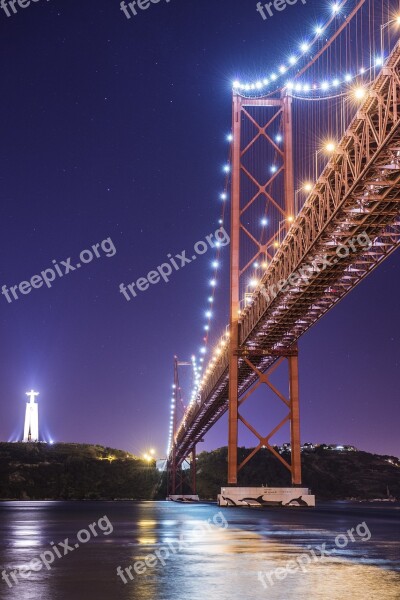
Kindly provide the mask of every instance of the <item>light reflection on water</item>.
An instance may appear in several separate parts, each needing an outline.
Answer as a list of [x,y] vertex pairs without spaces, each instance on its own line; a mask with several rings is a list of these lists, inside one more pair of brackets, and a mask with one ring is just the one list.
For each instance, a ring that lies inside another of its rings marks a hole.
[[[41,570],[11,589],[0,580],[0,600],[185,600],[189,598],[211,600],[260,600],[266,598],[273,600],[400,600],[399,508],[394,505],[376,507],[338,503],[313,510],[303,509],[279,510],[226,509],[222,512],[214,505],[188,506],[170,503],[97,502],[7,502],[0,504],[0,570],[20,567],[50,548],[50,543],[63,541],[68,537],[74,544],[79,530],[107,515],[114,527],[113,533],[106,537],[99,531],[99,536],[61,559],[56,559],[50,571]],[[306,573],[299,571],[279,580],[275,577],[265,590],[258,574],[269,572],[326,542],[327,550],[333,550],[335,536],[355,527],[365,520],[372,535],[371,540],[362,542],[359,537],[327,558],[311,562]],[[162,566],[160,562],[141,575],[134,573],[134,581],[126,585],[116,576],[116,567],[128,567],[169,543],[175,550]],[[206,526],[201,523],[214,520],[219,526]],[[180,537],[186,544],[178,549]]]

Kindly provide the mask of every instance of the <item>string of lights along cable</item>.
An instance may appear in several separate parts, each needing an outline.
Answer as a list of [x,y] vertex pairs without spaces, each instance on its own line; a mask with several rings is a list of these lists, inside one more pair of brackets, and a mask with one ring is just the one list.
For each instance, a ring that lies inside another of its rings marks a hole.
[[[189,397],[189,401],[186,406],[182,399],[181,410],[181,416],[183,418],[186,408],[191,407],[196,400],[202,375],[203,367],[210,339],[212,325],[215,315],[215,308],[216,293],[218,286],[218,277],[221,267],[221,244],[215,240],[215,255],[212,259],[210,264],[211,276],[209,277],[206,292],[206,302],[204,310],[204,317],[205,321],[203,326],[202,341],[198,351],[198,355],[194,354],[191,357],[192,368],[193,372],[192,381],[192,386]],[[229,199],[229,191],[231,166],[230,162],[231,158],[231,144],[233,140],[233,136],[230,132],[225,138],[229,146],[228,159],[222,167],[222,172],[224,176],[224,183],[217,199],[221,205],[220,216],[217,221],[218,227],[225,227],[226,204]],[[176,382],[172,386],[172,394],[170,402],[170,417],[167,456],[171,450],[174,428],[174,424],[176,421],[176,412],[179,408],[177,403],[179,390],[176,389]]]

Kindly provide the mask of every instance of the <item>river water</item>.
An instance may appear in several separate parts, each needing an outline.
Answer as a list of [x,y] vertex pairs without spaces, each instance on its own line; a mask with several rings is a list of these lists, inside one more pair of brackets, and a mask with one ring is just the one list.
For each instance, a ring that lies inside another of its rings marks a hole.
[[400,505],[381,503],[375,505],[341,503],[323,504],[316,508],[267,509],[229,508],[221,510],[214,504],[184,505],[166,502],[1,502],[0,507],[0,563],[3,578],[0,582],[0,600],[260,600],[266,598],[274,600],[400,600]]

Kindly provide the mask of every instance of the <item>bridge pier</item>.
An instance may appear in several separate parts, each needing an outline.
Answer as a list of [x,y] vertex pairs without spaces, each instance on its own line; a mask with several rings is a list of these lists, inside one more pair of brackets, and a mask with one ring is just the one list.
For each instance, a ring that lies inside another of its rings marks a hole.
[[288,356],[289,370],[289,385],[290,407],[290,421],[291,443],[291,465],[292,485],[301,485],[302,481],[301,462],[300,418],[299,401],[299,376],[298,353],[289,357]]
[[218,505],[222,507],[238,506],[251,507],[279,507],[283,508],[288,507],[315,507],[315,496],[311,494],[309,488],[297,488],[293,487],[283,488],[271,488],[259,486],[261,487],[230,487],[222,488],[221,492],[218,496]]
[[[267,262],[273,258],[273,249],[279,242],[280,231],[274,232],[265,244],[255,239],[248,230],[245,213],[259,195],[265,198],[266,213],[274,208],[280,211],[286,229],[294,216],[294,189],[292,123],[292,98],[285,92],[281,97],[247,98],[234,93],[232,129],[233,137],[232,162],[230,286],[229,384],[228,485],[237,485],[239,470],[263,447],[267,448],[290,470],[293,485],[301,485],[300,425],[299,402],[298,347],[283,348],[279,351],[264,349],[261,344],[259,348],[247,348],[241,337],[241,298],[244,278],[253,261],[262,258]],[[288,408],[288,415],[266,436],[262,436],[239,412],[240,407],[262,383],[266,384]],[[259,182],[256,176],[248,172],[244,156],[255,150],[260,139],[280,153],[284,183],[282,193],[274,196],[270,188],[276,175],[271,176],[267,183]],[[258,447],[238,466],[238,424],[240,420],[259,440]],[[290,466],[273,448],[269,441],[288,421],[290,425],[292,459]],[[286,359],[288,360],[289,382],[289,400],[270,383],[269,375]],[[244,232],[254,244],[259,244],[254,257],[242,266],[241,261],[241,236]],[[281,151],[274,143],[269,128],[280,121],[283,133],[283,147]],[[240,369],[246,362],[251,378],[251,385],[241,390]],[[244,191],[243,180],[250,179],[258,189],[249,200]],[[246,128],[249,122],[256,131],[251,139],[246,138]],[[277,357],[271,366],[266,371],[266,358]],[[267,124],[262,119],[262,114],[267,108],[270,112]]]
[[196,446],[194,446],[192,452],[192,463],[191,467],[192,473],[192,492],[195,496],[197,493],[197,476],[196,459],[197,461],[196,454]]
[[[176,455],[174,448],[172,455],[172,460],[168,464],[167,497],[167,499],[183,502],[194,502],[199,500],[197,493],[197,480],[196,457],[196,445],[192,449],[192,461],[190,467],[190,472],[189,477],[184,478],[184,472],[182,469],[182,463],[177,464]],[[185,482],[185,490],[186,492],[188,487],[191,488],[191,494],[184,493],[183,485]]]
[[[276,361],[267,371],[260,371],[259,364],[264,356],[268,355],[268,351],[257,351],[244,348],[235,350],[236,358],[244,361],[254,374],[253,384],[239,400],[234,397],[234,404],[230,407],[228,461],[228,485],[236,485],[239,471],[262,449],[266,448],[291,472],[292,486],[300,486],[302,482],[301,465],[300,419],[299,402],[299,384],[298,351],[297,346],[285,351],[275,351]],[[266,435],[262,435],[244,416],[240,414],[239,409],[246,401],[263,383],[273,392],[276,397],[284,403],[288,410],[286,416]],[[239,464],[237,460],[237,448],[238,442],[237,431],[239,420],[258,438],[259,443],[247,457]],[[290,426],[291,450],[291,459],[290,464],[278,453],[271,443],[271,438],[288,422]],[[286,359],[288,363],[289,393],[289,399],[271,383],[270,376]],[[231,421],[236,420],[236,426],[231,428]],[[230,448],[234,450],[229,453]]]

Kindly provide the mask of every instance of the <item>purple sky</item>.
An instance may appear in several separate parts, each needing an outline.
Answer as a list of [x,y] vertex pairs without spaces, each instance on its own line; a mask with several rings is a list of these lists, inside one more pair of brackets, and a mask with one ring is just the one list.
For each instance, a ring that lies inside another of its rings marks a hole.
[[[213,255],[211,251],[173,275],[169,283],[158,283],[128,303],[119,292],[120,282],[130,283],[163,263],[169,253],[178,254],[217,229],[220,210],[218,195],[223,183],[222,167],[227,157],[226,133],[230,130],[231,112],[230,81],[239,74],[251,74],[286,54],[288,41],[299,40],[325,8],[315,0],[296,5],[265,23],[256,12],[254,0],[176,0],[158,3],[129,21],[122,14],[117,0],[88,0],[84,3],[57,0],[36,3],[9,18],[0,13],[1,79],[3,83],[1,120],[0,253],[0,285],[13,286],[70,257],[75,265],[81,251],[110,237],[116,249],[115,256],[102,256],[61,278],[10,303],[0,295],[1,345],[0,349],[1,399],[0,441],[21,438],[27,389],[39,390],[41,433],[47,439],[103,444],[140,453],[152,445],[161,457],[166,450],[174,353],[185,361],[200,348]],[[353,444],[363,450],[399,455],[399,402],[400,322],[399,318],[400,268],[397,253],[304,337],[300,344],[302,441]],[[227,322],[228,300],[227,275],[229,250],[222,252],[222,274],[217,291],[217,309],[212,330],[219,333]],[[256,399],[248,409],[266,430],[274,427],[275,403],[268,397]],[[204,449],[227,445],[227,425],[224,417],[206,437]],[[276,443],[289,439],[287,434],[276,437]],[[242,444],[251,445],[252,437],[244,436]]]

